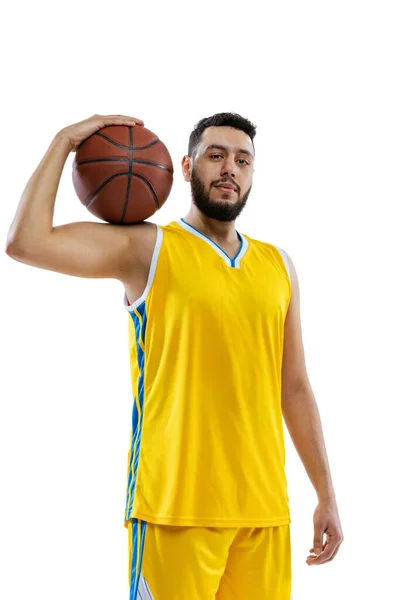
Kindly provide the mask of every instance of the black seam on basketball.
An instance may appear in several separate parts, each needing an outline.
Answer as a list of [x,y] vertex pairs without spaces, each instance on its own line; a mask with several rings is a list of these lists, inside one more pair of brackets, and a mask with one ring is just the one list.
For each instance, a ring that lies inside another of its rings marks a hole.
[[[171,173],[171,175],[173,174],[173,170],[166,166],[162,164],[149,161],[141,159],[133,159],[132,163],[133,162],[136,163],[145,164],[156,167],[162,169],[163,169]],[[135,150],[137,149],[135,148],[134,148]]]
[[129,158],[130,163],[129,166],[129,171],[131,174],[132,170],[132,166],[133,150],[133,133],[132,128],[129,128],[130,147]]
[[129,199],[131,184],[131,177],[129,174],[128,178],[128,182],[127,187],[126,197],[123,209],[122,216],[120,222],[122,225],[125,217]]
[[91,203],[95,200],[98,194],[110,181],[119,176],[128,175],[129,175],[128,171],[123,173],[115,174],[110,177],[101,184],[90,197],[86,201],[84,205],[87,209],[89,207]]
[[134,150],[142,150],[147,149],[155,145],[161,141],[158,139],[153,142],[145,146],[141,146],[133,147]]
[[131,162],[150,165],[158,168],[163,169],[173,174],[173,170],[164,165],[150,161],[139,159],[134,159],[130,160],[129,158],[113,158],[111,157],[109,158],[89,159],[81,161],[75,162],[73,165],[73,169],[80,165],[99,162]]
[[153,194],[154,200],[156,204],[157,210],[161,207],[160,206],[157,194],[152,185],[145,177],[141,176],[139,177],[148,185],[151,190]]
[[[126,213],[128,205],[130,192],[131,182],[131,176],[128,176],[128,182],[126,195],[121,219],[120,218],[120,223],[123,223]],[[133,137],[132,128],[129,128],[130,148],[129,153],[130,151],[129,162],[129,172],[131,175],[132,171],[133,141]]]
[[[110,138],[109,138],[103,134],[98,133],[97,131],[94,135],[101,137],[116,146],[120,148],[126,149],[130,149],[130,146],[129,146],[116,142]],[[159,142],[160,140],[157,138],[156,140],[149,144],[145,146],[141,147],[133,147],[133,150],[140,150],[149,148],[153,146]],[[128,129],[131,131],[132,127]]]
[[84,205],[87,209],[91,203],[95,200],[99,192],[112,180],[117,177],[126,175],[129,177],[133,176],[138,178],[145,182],[148,186],[153,195],[156,205],[158,210],[160,207],[157,195],[153,187],[149,181],[143,176],[133,172],[132,173],[126,172],[114,174],[105,181],[99,187],[89,198]]
[[[97,135],[104,138],[106,140],[117,146],[122,148],[127,149],[130,147],[116,142],[111,139],[103,134],[96,132],[96,133],[92,135]],[[141,147],[133,148],[140,150],[149,148],[161,141],[157,138],[156,140],[145,146]],[[89,136],[89,137],[82,141],[77,147],[76,153],[80,150],[80,149],[92,136]]]
[[[148,180],[148,179],[143,176],[141,176],[141,177],[149,187],[153,194],[153,197],[155,201],[157,211],[160,207],[160,206],[157,194],[151,183]],[[133,144],[133,137],[132,139],[132,160],[135,162],[140,162],[140,160],[138,159],[133,159],[133,151],[136,150],[143,149],[143,147],[135,147]],[[155,145],[156,144],[152,143],[148,147]],[[158,137],[156,143],[159,141]],[[132,130],[132,134],[133,136],[133,132]]]
[[109,158],[87,159],[80,161],[75,161],[73,164],[73,169],[81,165],[86,164],[100,162],[129,162],[129,158],[123,158],[125,157],[119,158],[109,157]]

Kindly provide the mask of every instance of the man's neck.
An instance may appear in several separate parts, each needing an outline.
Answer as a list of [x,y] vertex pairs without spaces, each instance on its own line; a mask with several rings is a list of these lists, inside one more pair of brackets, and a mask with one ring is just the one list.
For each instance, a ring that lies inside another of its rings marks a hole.
[[212,239],[218,242],[225,243],[235,243],[238,238],[235,228],[235,221],[225,222],[209,218],[203,215],[200,211],[191,209],[188,214],[184,217],[184,221]]

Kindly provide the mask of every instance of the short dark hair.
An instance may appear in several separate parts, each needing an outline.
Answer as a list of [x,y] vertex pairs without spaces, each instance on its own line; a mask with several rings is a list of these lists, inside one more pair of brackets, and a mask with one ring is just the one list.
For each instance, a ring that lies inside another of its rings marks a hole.
[[188,154],[192,159],[201,140],[201,137],[205,129],[212,126],[228,126],[245,132],[251,139],[254,148],[254,144],[253,140],[256,134],[256,125],[255,125],[247,119],[236,113],[217,113],[212,116],[201,119],[196,125],[189,138]]

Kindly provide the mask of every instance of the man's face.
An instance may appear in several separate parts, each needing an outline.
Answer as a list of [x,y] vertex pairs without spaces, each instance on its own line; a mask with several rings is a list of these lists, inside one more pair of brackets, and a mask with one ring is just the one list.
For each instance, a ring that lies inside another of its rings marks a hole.
[[[204,131],[200,142],[192,161],[187,156],[183,159],[182,164],[186,181],[190,181],[193,202],[206,217],[222,221],[233,221],[238,217],[245,205],[251,190],[254,167],[254,149],[250,138],[245,132],[229,127],[209,127]],[[233,187],[233,189],[225,189],[219,186],[224,183]]]

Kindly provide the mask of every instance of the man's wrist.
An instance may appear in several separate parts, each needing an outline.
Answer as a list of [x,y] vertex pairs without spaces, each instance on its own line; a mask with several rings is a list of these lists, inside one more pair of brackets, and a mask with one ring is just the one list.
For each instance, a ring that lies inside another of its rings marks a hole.
[[330,491],[317,492],[318,499],[319,503],[326,504],[336,504],[336,498],[335,494],[333,490],[328,490]]

